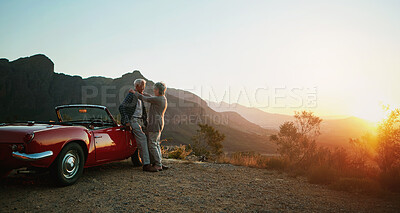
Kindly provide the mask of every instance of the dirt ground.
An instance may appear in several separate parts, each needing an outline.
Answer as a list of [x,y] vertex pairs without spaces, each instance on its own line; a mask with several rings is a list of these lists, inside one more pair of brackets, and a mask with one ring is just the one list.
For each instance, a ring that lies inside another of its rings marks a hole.
[[117,162],[102,166],[86,169],[80,181],[72,186],[59,188],[55,186],[49,175],[22,175],[12,174],[0,183],[0,212],[283,212],[400,212],[400,197],[396,195],[380,198],[343,192],[333,191],[324,186],[310,184],[303,178],[293,178],[279,172],[223,164],[201,163],[193,163],[171,160],[165,160],[171,169],[156,173],[145,173],[139,168],[133,168],[129,161]]

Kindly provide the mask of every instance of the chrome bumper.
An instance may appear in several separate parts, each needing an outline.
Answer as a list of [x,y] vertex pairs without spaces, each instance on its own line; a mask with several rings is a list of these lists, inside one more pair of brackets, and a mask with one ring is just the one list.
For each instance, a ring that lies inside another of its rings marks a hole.
[[53,152],[51,151],[47,151],[39,153],[35,153],[31,154],[22,153],[15,151],[16,152],[12,152],[12,156],[17,159],[27,161],[33,161],[38,160],[49,157],[53,155]]

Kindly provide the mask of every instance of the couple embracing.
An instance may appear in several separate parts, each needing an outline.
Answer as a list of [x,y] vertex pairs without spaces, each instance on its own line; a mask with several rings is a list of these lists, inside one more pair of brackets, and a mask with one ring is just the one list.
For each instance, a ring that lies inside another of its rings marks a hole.
[[[166,88],[165,84],[161,82],[154,83],[154,96],[144,93],[144,90],[146,86],[146,81],[143,79],[136,79],[134,82],[134,89],[131,89],[119,108],[121,116],[121,123],[129,127],[132,131],[132,133],[135,137],[138,147],[143,166],[143,171],[152,172],[156,172],[168,169],[168,167],[162,164],[162,157],[160,143],[161,132],[162,132],[164,125],[164,116],[167,106],[167,100],[165,96]],[[147,114],[144,102],[150,103],[149,117]]]

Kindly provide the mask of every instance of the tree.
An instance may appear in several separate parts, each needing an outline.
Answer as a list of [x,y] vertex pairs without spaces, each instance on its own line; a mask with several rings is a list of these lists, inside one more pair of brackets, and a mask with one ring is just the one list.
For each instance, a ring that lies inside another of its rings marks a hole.
[[388,117],[379,125],[378,130],[378,141],[377,154],[378,152],[377,160],[380,168],[385,172],[392,169],[400,168],[400,109],[396,109],[391,111]]
[[207,124],[198,124],[199,128],[196,135],[194,135],[192,139],[194,143],[193,146],[193,150],[196,155],[201,156],[212,157],[219,156],[223,153],[222,150],[223,146],[222,143],[225,138],[225,135],[220,133],[219,131],[214,129],[215,128]]
[[286,122],[280,126],[278,135],[273,135],[269,138],[273,141],[278,145],[278,151],[280,155],[292,165],[299,165],[307,166],[309,161],[313,158],[316,151],[317,151],[316,142],[317,137],[320,135],[320,124],[323,120],[318,117],[314,116],[312,112],[303,111],[301,112],[295,112],[294,121]]
[[376,159],[379,166],[382,171],[380,175],[381,181],[389,190],[400,192],[400,109],[396,109],[391,111],[387,118],[379,125],[378,130],[378,138],[377,155]]

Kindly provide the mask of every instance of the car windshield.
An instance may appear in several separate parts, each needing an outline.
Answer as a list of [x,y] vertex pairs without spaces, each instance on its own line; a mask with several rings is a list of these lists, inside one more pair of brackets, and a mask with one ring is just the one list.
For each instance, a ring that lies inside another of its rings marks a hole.
[[62,122],[72,122],[76,123],[85,122],[94,122],[109,123],[113,123],[112,119],[104,109],[92,107],[68,107],[66,108],[62,108],[58,111]]

